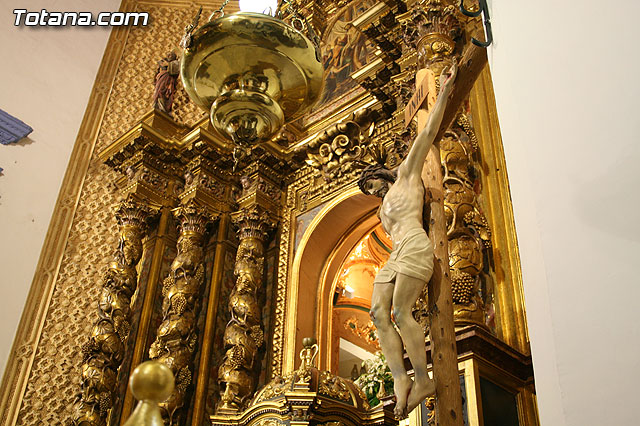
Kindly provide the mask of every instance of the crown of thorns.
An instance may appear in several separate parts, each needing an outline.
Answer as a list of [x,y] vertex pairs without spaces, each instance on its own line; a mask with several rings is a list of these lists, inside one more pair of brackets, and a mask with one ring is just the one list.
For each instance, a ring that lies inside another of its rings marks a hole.
[[394,172],[379,164],[372,164],[365,167],[362,171],[358,180],[358,186],[361,191],[366,194],[365,187],[366,182],[372,179],[382,179],[387,181],[393,184],[396,179],[396,175]]

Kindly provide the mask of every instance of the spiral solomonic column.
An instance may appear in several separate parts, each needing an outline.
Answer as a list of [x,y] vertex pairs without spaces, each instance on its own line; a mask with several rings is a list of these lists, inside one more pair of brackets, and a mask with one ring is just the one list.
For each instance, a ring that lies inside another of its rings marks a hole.
[[[477,142],[471,121],[464,111],[459,111],[455,122],[440,141],[440,157],[443,173],[444,207],[448,245],[448,252],[455,323],[458,326],[471,323],[484,326],[486,313],[483,299],[490,296],[480,291],[483,271],[483,262],[491,243],[491,233],[480,202],[480,167],[477,161],[480,155]],[[418,68],[432,72],[438,86],[440,73],[455,61],[463,45],[464,29],[464,19],[454,2],[447,0],[426,0],[417,4],[411,11],[412,21],[404,29],[404,40],[408,49],[416,49]],[[415,314],[426,327],[426,292],[423,292]]]
[[220,400],[217,407],[217,413],[237,412],[242,409],[251,395],[254,387],[253,367],[258,349],[264,342],[261,320],[261,310],[257,301],[257,290],[263,285],[264,259],[264,252],[269,232],[276,226],[276,222],[266,210],[258,206],[253,206],[242,209],[232,215],[233,223],[237,227],[240,241],[237,252],[234,272],[236,279],[236,284],[229,298],[229,307],[231,314],[231,319],[227,325],[224,336],[225,355],[218,374],[218,382],[220,386]]
[[136,267],[143,253],[142,240],[147,229],[146,221],[156,210],[138,202],[132,195],[115,207],[115,214],[119,227],[119,242],[114,258],[110,263],[102,279],[103,286],[98,305],[98,317],[93,326],[89,340],[82,346],[83,360],[81,382],[81,391],[74,405],[72,418],[69,425],[77,426],[106,426],[109,413],[117,399],[115,392],[118,372],[124,356],[126,342],[130,329],[131,299],[137,287],[137,276]]
[[475,324],[485,327],[486,308],[483,300],[491,297],[489,286],[485,286],[485,290],[481,291],[483,279],[488,279],[485,268],[492,266],[484,264],[489,255],[491,244],[491,231],[481,208],[480,176],[481,168],[475,157],[479,156],[477,140],[469,119],[465,114],[461,113],[452,127],[441,142],[441,157],[444,173],[443,177],[445,214],[449,244],[449,260],[454,308],[455,325]]
[[201,292],[205,282],[204,263],[204,236],[208,225],[214,220],[215,216],[204,207],[192,200],[172,211],[179,224],[178,253],[172,263],[170,272],[163,282],[162,293],[162,321],[158,328],[155,340],[149,350],[149,358],[163,363],[171,369],[176,379],[175,388],[169,398],[160,404],[165,423],[169,425],[177,424],[186,399],[186,394],[193,377],[192,365],[194,353],[197,347],[197,334],[196,325],[200,304]]

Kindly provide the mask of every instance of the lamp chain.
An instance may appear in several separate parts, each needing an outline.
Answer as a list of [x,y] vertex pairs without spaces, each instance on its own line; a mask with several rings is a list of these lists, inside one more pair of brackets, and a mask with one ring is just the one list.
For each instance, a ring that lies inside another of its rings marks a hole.
[[218,13],[220,18],[224,16],[224,12],[223,10],[229,2],[231,0],[225,0],[219,9],[215,11],[210,15],[208,21],[210,22]]

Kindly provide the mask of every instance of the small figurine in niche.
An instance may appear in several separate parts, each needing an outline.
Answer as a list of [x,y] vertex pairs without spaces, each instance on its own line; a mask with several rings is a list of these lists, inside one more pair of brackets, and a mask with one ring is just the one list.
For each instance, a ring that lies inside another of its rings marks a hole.
[[174,95],[176,90],[177,80],[179,72],[179,61],[175,52],[169,52],[164,58],[159,61],[155,77],[155,86],[153,98],[153,104],[154,108],[171,115],[171,113]]

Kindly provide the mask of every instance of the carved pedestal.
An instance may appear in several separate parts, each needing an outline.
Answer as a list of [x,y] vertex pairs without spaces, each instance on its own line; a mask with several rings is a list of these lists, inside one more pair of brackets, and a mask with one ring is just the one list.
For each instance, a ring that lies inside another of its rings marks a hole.
[[[535,391],[533,383],[533,369],[530,355],[525,355],[496,338],[484,328],[476,325],[460,327],[456,332],[456,343],[458,355],[458,368],[463,401],[464,424],[470,426],[493,425],[498,424],[512,426],[534,426],[539,424],[535,404]],[[434,406],[427,400],[427,404],[415,413],[411,425],[425,424],[419,422],[421,416],[424,420],[434,419]],[[432,366],[431,345],[427,345],[428,363]]]

